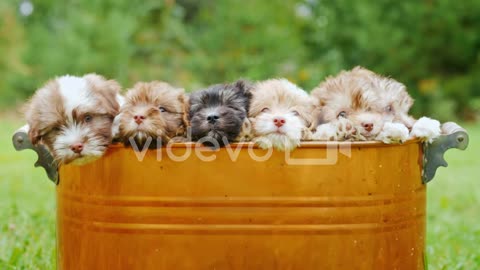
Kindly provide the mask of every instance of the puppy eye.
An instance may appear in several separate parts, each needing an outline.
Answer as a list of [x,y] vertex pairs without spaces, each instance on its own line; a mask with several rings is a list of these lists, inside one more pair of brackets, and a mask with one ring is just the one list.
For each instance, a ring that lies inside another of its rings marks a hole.
[[84,120],[84,122],[88,123],[92,121],[91,120],[94,118],[90,115],[85,115]]
[[159,108],[160,112],[166,112],[167,111],[164,107],[160,106]]
[[63,129],[59,126],[56,126],[52,128],[51,131],[58,132],[59,132]]
[[340,112],[337,116],[337,118],[344,117],[342,118],[346,118],[347,114],[345,111]]
[[386,112],[392,112],[393,109],[391,105],[388,105],[385,109]]
[[293,112],[292,110],[293,115],[298,116],[300,115],[298,111],[294,110]]
[[264,108],[260,111],[264,113],[269,111],[269,108],[266,107]]

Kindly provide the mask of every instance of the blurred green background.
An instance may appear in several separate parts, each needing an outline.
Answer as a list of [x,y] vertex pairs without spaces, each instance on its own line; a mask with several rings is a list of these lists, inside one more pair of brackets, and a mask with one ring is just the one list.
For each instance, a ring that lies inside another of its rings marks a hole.
[[41,169],[34,169],[32,165],[36,158],[32,151],[15,152],[10,141],[11,135],[23,122],[17,109],[39,87],[49,79],[57,75],[96,72],[117,80],[126,88],[140,80],[163,80],[190,90],[211,84],[234,80],[241,77],[257,80],[273,77],[286,77],[309,91],[328,75],[360,65],[405,83],[416,100],[412,113],[416,116],[428,115],[443,121],[452,120],[461,122],[470,132],[471,144],[467,152],[451,151],[446,155],[451,167],[439,170],[428,191],[427,256],[430,269],[480,269],[480,225],[478,221],[480,205],[480,168],[479,151],[480,126],[474,122],[480,117],[480,0],[453,1],[449,0],[405,0],[401,1],[333,0],[276,1],[234,0],[179,0],[175,1],[131,0],[32,0],[26,1],[0,0],[0,248],[0,269],[55,269],[55,211],[54,188]]
[[422,0],[393,1],[389,0],[291,0],[279,1],[231,0],[214,1],[177,0],[71,0],[65,1],[43,0],[1,0],[0,8],[0,107],[21,103],[48,79],[58,75],[96,72],[118,80],[127,88],[139,80],[164,80],[189,90],[210,84],[234,80],[241,77],[257,80],[273,77],[286,77],[308,90],[317,85],[325,76],[357,65],[361,65],[405,83],[416,100],[413,115],[430,115],[441,120],[474,120],[479,117],[480,105],[480,1]]

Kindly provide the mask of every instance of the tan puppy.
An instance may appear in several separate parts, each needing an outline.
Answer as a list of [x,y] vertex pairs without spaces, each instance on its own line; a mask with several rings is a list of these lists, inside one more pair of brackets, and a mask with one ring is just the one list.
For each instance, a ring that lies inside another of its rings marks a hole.
[[383,116],[375,110],[375,106],[379,102],[375,91],[369,90],[368,83],[365,79],[366,76],[370,76],[371,72],[360,68],[356,68],[351,71],[343,71],[335,77],[329,77],[310,93],[316,104],[316,120],[317,126],[316,131],[312,138],[316,140],[334,140],[338,141],[347,140],[366,140],[375,139],[382,129],[384,124]]
[[318,87],[312,91],[312,95],[316,101],[319,123],[327,123],[318,126],[312,138],[320,140],[380,140],[386,143],[401,143],[409,138],[409,128],[412,129],[410,137],[418,137],[429,142],[440,134],[440,122],[424,117],[417,121],[407,114],[413,103],[413,99],[409,95],[404,85],[392,79],[381,76],[361,67],[357,67],[349,71],[344,71],[334,77],[330,77]]
[[272,79],[256,83],[251,90],[252,96],[249,113],[249,118],[252,125],[252,130],[255,142],[262,148],[267,148],[272,146],[277,149],[286,151],[291,150],[297,147],[302,139],[310,139],[311,135],[309,130],[312,126],[312,112],[314,108],[312,100],[306,92],[297,86],[285,79]]
[[403,125],[411,131],[409,137],[414,138],[418,138],[424,141],[430,142],[441,134],[440,122],[436,120],[427,117],[423,117],[418,120],[409,115],[409,111],[414,101],[407,92],[405,85],[393,79],[382,76],[371,72],[364,77],[367,83],[368,90],[374,91],[378,98],[375,108],[377,113],[381,113],[386,123],[390,123],[383,128],[382,132],[379,136],[379,140],[387,141],[393,136],[396,131],[394,125]]
[[138,149],[142,149],[146,143],[151,148],[168,143],[171,139],[177,136],[184,136],[186,131],[186,122],[185,117],[186,99],[183,89],[173,87],[167,83],[156,81],[151,82],[140,82],[135,84],[133,88],[126,92],[125,103],[121,108],[120,113],[115,120],[118,125],[118,139],[128,145],[135,143]]
[[33,145],[40,143],[45,145],[59,165],[71,163],[80,165],[96,159],[103,155],[112,138],[112,123],[119,110],[119,92],[121,88],[119,84],[112,80],[108,80],[96,74],[89,74],[82,77],[71,76],[67,75],[55,78],[36,91],[26,108],[26,119],[29,126],[29,137]]

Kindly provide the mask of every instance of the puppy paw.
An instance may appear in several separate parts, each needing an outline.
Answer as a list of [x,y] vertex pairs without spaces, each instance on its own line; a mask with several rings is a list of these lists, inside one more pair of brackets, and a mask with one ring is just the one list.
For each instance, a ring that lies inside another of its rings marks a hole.
[[296,147],[300,145],[300,140],[289,138],[285,136],[281,136],[270,134],[270,135],[258,137],[254,138],[253,141],[256,145],[263,149],[266,149],[273,148],[280,151],[291,151],[295,149]]
[[301,140],[305,141],[309,141],[313,140],[313,134],[311,130],[309,128],[305,127],[303,128],[302,129]]
[[242,125],[242,127],[240,133],[234,141],[237,142],[244,142],[251,141],[253,136],[252,135],[252,125],[251,121],[247,118],[246,117]]
[[189,139],[185,137],[181,136],[176,136],[172,138],[169,141],[169,143],[182,143],[189,142]]
[[412,128],[412,130],[410,134],[410,137],[414,138],[418,138],[423,142],[427,142],[431,143],[433,140],[441,135],[441,129],[440,122],[436,120],[426,117],[422,117],[415,122]]
[[385,123],[382,130],[375,139],[381,141],[387,144],[402,143],[406,141],[408,139],[409,135],[409,131],[407,127],[403,124],[399,123],[386,122],[388,123]]
[[359,134],[358,134],[357,130],[354,125],[350,120],[344,118],[340,118],[335,122],[337,135],[337,140],[341,141],[354,140],[365,140],[365,138]]
[[316,129],[316,131],[311,135],[312,140],[321,141],[332,141],[337,140],[337,127],[334,125],[330,123],[326,123],[326,124],[319,125]]

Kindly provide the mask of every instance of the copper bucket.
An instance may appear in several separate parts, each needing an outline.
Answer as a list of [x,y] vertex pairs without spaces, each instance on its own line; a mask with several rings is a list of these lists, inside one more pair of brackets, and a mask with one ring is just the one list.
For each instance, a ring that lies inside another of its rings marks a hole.
[[172,147],[139,153],[122,146],[111,146],[104,158],[84,166],[62,166],[59,170],[59,181],[56,191],[57,197],[58,269],[255,269],[366,269],[425,269],[426,187],[424,183],[433,177],[427,163],[436,168],[441,162],[433,163],[426,158],[440,156],[449,147],[465,148],[469,138],[463,130],[454,129],[426,148],[416,140],[400,145],[386,145],[374,142],[356,143],[305,143],[289,154],[258,149],[249,144],[234,144],[230,149],[210,150],[203,148],[194,148],[192,144],[177,144]]

